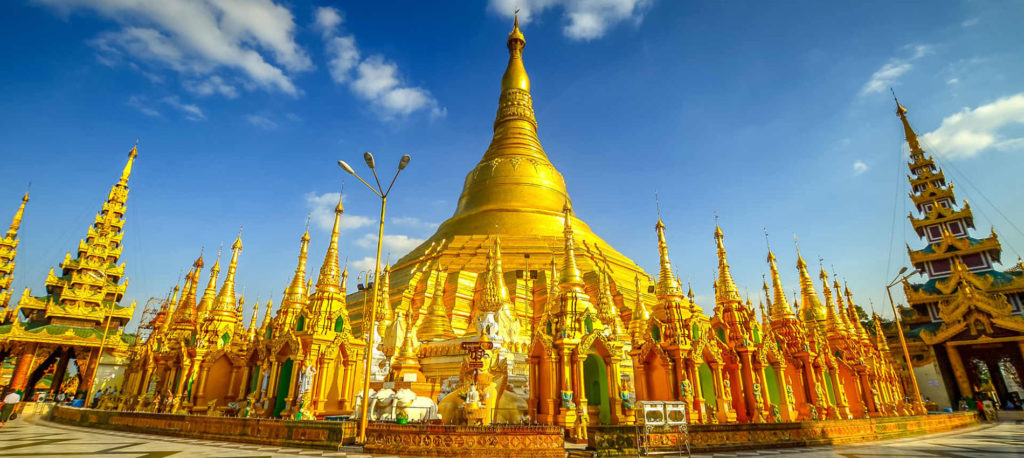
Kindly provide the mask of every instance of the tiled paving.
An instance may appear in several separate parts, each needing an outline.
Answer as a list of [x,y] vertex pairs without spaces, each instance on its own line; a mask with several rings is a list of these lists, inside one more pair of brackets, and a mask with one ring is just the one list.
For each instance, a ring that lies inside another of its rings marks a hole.
[[[61,425],[38,420],[33,422],[15,421],[0,430],[0,457],[93,457],[117,455],[128,458],[197,457],[311,457],[322,456],[371,458],[356,447],[350,447],[336,452],[328,451],[202,440],[99,430]],[[937,457],[950,458],[997,458],[1024,457],[1024,424],[1005,422],[947,433],[881,442],[833,447],[827,446],[704,454],[694,454],[695,458],[748,457],[766,456],[811,458],[832,457],[855,458]]]
[[1024,457],[1024,425],[1010,422],[1004,422],[962,430],[926,436],[886,441],[838,446],[827,446],[705,454],[694,454],[693,458],[754,457],[763,456],[813,458],[835,457],[852,458],[940,457],[949,458],[1001,458]]
[[384,456],[364,454],[359,447],[347,447],[339,451],[329,451],[193,439],[99,430],[62,425],[38,420],[29,422],[17,420],[0,429],[0,457],[88,457],[117,455],[128,458],[197,457],[346,457],[375,458]]

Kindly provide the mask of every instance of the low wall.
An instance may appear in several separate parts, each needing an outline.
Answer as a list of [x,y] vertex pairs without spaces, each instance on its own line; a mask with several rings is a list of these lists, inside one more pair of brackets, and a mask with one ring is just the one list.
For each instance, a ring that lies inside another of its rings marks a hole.
[[493,458],[504,457],[564,457],[566,453],[564,447],[564,428],[556,426],[530,426],[508,425],[471,426],[435,425],[405,425],[378,423],[368,425],[366,443],[363,448],[364,452],[376,454],[396,454],[418,456],[469,456]]
[[295,421],[150,413],[110,411],[74,408],[59,406],[53,409],[51,420],[58,423],[95,428],[183,437],[273,445],[337,450],[338,446],[355,443],[356,422],[314,421]]
[[37,418],[47,420],[55,406],[55,403],[49,402],[21,402],[18,406],[19,414],[23,420],[29,420]]
[[[946,431],[977,424],[979,420],[973,411],[922,416],[873,418],[869,419],[783,423],[705,425],[691,425],[689,430],[690,446],[692,452],[722,451],[836,444],[884,440]],[[596,450],[598,456],[637,456],[638,426],[595,426],[588,428],[589,448]],[[656,428],[648,437],[648,451],[675,451],[682,447],[682,437],[675,428]]]

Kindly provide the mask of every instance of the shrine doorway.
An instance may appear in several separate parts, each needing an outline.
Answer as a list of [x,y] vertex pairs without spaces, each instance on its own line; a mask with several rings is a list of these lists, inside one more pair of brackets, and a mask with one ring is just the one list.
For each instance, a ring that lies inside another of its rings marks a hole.
[[588,405],[588,409],[592,412],[596,411],[601,424],[611,424],[611,419],[607,368],[603,359],[595,353],[590,353],[584,361],[584,378],[586,401]]
[[290,390],[293,367],[293,360],[289,358],[282,363],[280,370],[280,374],[277,389],[275,406],[273,412],[273,417],[279,417],[281,413],[286,407],[286,400]]

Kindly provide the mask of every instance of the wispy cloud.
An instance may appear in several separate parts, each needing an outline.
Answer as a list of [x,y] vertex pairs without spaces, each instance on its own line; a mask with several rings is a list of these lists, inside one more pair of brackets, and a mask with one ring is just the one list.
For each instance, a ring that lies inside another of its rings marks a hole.
[[238,98],[238,89],[233,85],[226,83],[220,76],[214,75],[202,80],[187,80],[182,83],[185,89],[199,96],[208,96],[216,94],[222,95],[230,99]]
[[[310,211],[310,218],[314,226],[325,231],[330,231],[333,229],[334,217],[334,211],[340,197],[341,193],[328,193],[318,194],[314,192],[310,192],[305,195],[306,204]],[[343,230],[350,229],[356,229],[370,225],[374,221],[368,217],[343,213],[341,221],[341,227]]]
[[852,167],[854,175],[860,175],[868,171],[869,167],[866,163],[860,160],[854,162]]
[[972,18],[966,20],[962,22],[961,26],[965,28],[972,27],[976,25],[980,22],[980,18]]
[[863,96],[869,94],[881,92],[894,85],[898,80],[902,76],[913,68],[913,63],[917,60],[933,52],[933,47],[928,45],[918,45],[908,45],[903,47],[904,51],[909,51],[910,55],[907,57],[895,57],[891,58],[880,68],[873,73],[867,83],[866,82],[859,93]]
[[505,17],[512,18],[516,9],[519,8],[519,19],[522,24],[528,23],[545,10],[560,8],[563,12],[563,19],[566,23],[563,28],[563,34],[570,39],[587,41],[603,37],[610,28],[622,22],[628,21],[637,24],[643,21],[643,15],[651,4],[651,0],[604,0],[590,1],[568,0],[489,0],[489,8]]
[[381,55],[371,55],[363,60],[353,35],[341,35],[340,30],[343,19],[342,13],[334,7],[321,7],[316,10],[314,26],[319,30],[325,43],[325,49],[329,62],[329,71],[333,80],[339,84],[348,84],[349,88],[357,97],[370,102],[372,109],[385,120],[406,116],[419,111],[427,111],[433,118],[446,115],[446,109],[440,106],[428,90],[408,85],[403,82],[397,65]]
[[300,92],[288,74],[310,70],[314,67],[307,54],[294,39],[295,25],[292,12],[271,0],[35,0],[65,15],[78,10],[90,10],[121,24],[121,29],[103,32],[90,42],[97,51],[101,62],[110,65],[128,61],[145,62],[154,67],[169,69],[184,75],[196,90],[231,96],[233,89],[213,85],[209,79],[195,83],[196,75],[210,77],[222,72],[237,71],[255,87],[296,95]]
[[928,146],[934,148],[935,153],[951,159],[970,158],[989,148],[1004,149],[1024,149],[1024,137],[1005,137],[998,132],[1006,127],[1024,125],[1024,92],[1001,98],[991,103],[971,109],[966,107],[959,112],[944,118],[938,129],[920,136]]
[[278,124],[267,117],[267,116],[255,114],[250,114],[245,117],[248,122],[253,125],[261,129],[266,130],[273,130],[277,128]]
[[147,99],[141,96],[131,96],[126,103],[127,105],[148,116],[156,117],[160,117],[161,113],[155,109],[148,103]]
[[198,121],[205,120],[206,116],[198,106],[193,104],[183,103],[178,96],[168,96],[161,99],[163,103],[182,112],[186,119],[193,121]]

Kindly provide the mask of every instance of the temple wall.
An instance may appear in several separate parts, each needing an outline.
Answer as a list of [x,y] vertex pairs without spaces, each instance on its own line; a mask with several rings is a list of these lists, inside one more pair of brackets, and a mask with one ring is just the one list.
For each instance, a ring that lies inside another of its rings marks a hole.
[[[689,425],[690,450],[696,452],[723,451],[840,444],[885,440],[947,431],[977,424],[979,420],[975,412],[956,412],[958,413],[905,417],[887,417],[866,419],[784,423]],[[597,450],[597,456],[637,456],[637,431],[635,426],[592,426],[588,428],[589,434],[589,447]],[[649,451],[675,451],[681,447],[682,436],[677,428],[656,427],[650,434],[648,443]]]
[[[937,404],[939,409],[952,408],[956,406],[951,406],[947,389],[942,375],[939,368],[937,358],[933,358],[932,362],[924,366],[914,367],[914,371],[917,381],[922,400],[928,399]],[[973,408],[973,406],[968,407]]]
[[182,437],[296,447],[336,450],[339,445],[354,443],[357,423],[346,421],[294,421],[189,415],[181,415],[82,409],[58,406],[54,408],[51,420],[58,423],[94,428]]
[[441,425],[406,425],[374,423],[368,426],[366,443],[363,448],[364,452],[376,454],[400,454],[404,456],[465,456],[494,458],[499,457],[566,457],[563,428],[554,426],[496,425],[480,427]]

